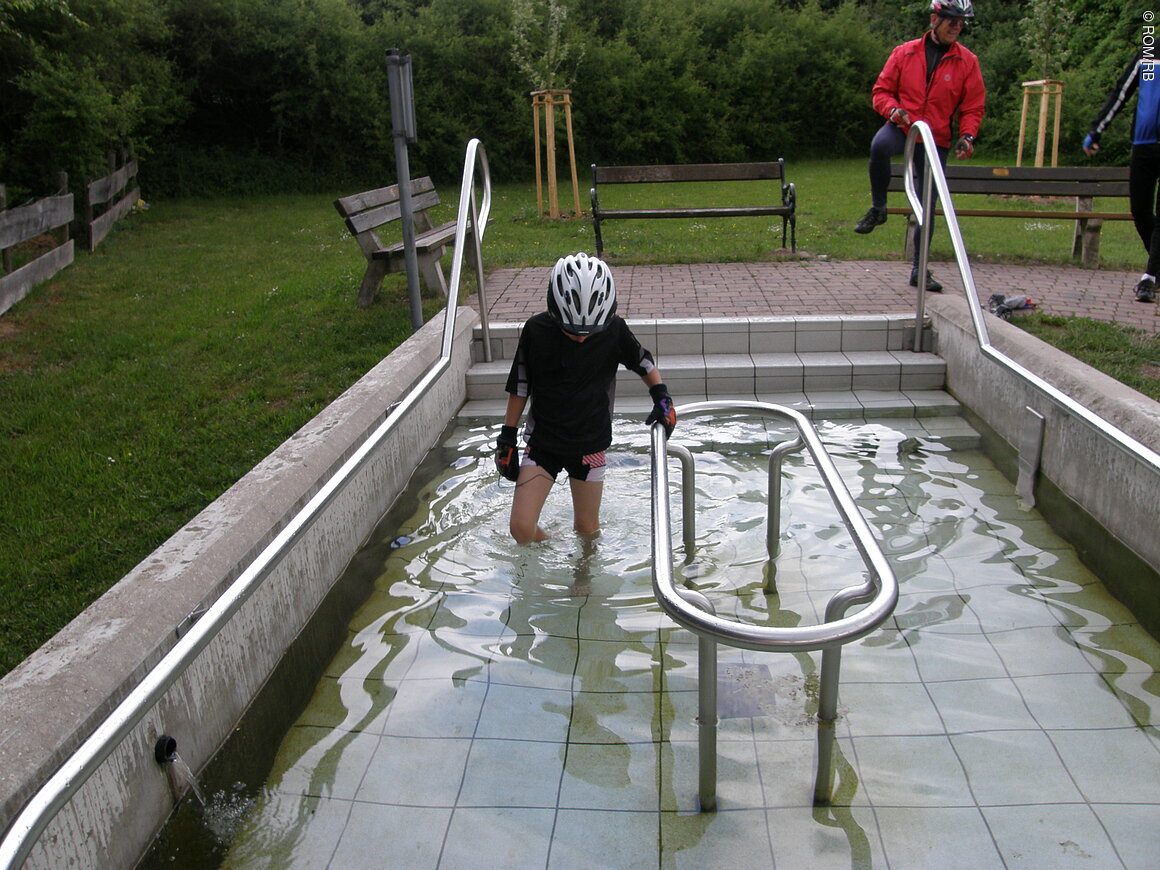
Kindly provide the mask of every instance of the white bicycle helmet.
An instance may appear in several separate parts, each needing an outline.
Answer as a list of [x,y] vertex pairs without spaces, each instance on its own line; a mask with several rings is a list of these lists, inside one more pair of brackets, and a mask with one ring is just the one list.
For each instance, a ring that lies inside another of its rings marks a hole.
[[553,268],[549,279],[548,298],[548,311],[556,323],[566,332],[579,336],[591,335],[603,330],[615,312],[617,306],[614,282],[610,269],[602,260],[582,252],[559,259]]
[[930,11],[942,17],[965,19],[974,18],[974,12],[971,0],[932,0]]

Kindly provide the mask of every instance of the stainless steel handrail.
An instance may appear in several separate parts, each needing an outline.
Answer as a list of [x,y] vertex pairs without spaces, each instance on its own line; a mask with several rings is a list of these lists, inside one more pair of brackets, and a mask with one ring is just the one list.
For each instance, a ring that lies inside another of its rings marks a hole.
[[[906,194],[921,231],[918,291],[916,315],[916,350],[922,349],[919,338],[923,317],[924,283],[928,254],[927,248],[933,215],[932,188],[937,188],[967,300],[978,345],[982,353],[1023,379],[1051,401],[1086,422],[1127,452],[1160,471],[1160,454],[1145,445],[997,349],[992,346],[951,195],[929,124],[917,120],[909,130],[904,151],[904,182]],[[923,196],[917,194],[913,175],[914,150],[919,136],[925,156],[925,166],[922,180]]]
[[[819,763],[814,802],[825,803],[829,798],[830,751],[836,714],[840,647],[875,631],[892,613],[898,598],[898,585],[894,574],[814,428],[806,417],[792,408],[760,402],[734,401],[709,401],[680,406],[679,412],[683,419],[706,413],[749,413],[792,422],[817,467],[843,524],[847,527],[868,573],[863,583],[838,590],[827,605],[824,623],[811,626],[781,627],[746,624],[718,616],[711,610],[689,600],[688,590],[676,586],[673,565],[666,435],[662,426],[654,425],[651,432],[652,474],[651,480],[653,589],[659,605],[673,619],[705,640],[753,650],[792,652],[824,650],[819,703]],[[715,808],[715,762],[706,757],[708,743],[702,729],[700,798],[702,811]],[[866,606],[851,616],[844,615],[850,607],[861,604]],[[700,729],[716,728],[714,723],[701,718]],[[686,470],[685,505],[691,497]],[[769,529],[767,539],[773,541],[780,533]],[[709,691],[702,676],[700,691]],[[770,499],[780,499],[780,492],[770,493]]]
[[[484,305],[481,246],[491,205],[491,182],[485,151],[480,140],[472,139],[467,145],[458,212],[451,279],[446,309],[440,357],[403,400],[389,409],[383,422],[221,595],[24,806],[0,840],[0,869],[11,870],[21,867],[49,822],[152,708],[259,587],[285,550],[296,541],[450,366],[459,288],[466,245],[470,242],[479,280],[480,300]],[[476,202],[476,162],[482,171],[483,202]]]

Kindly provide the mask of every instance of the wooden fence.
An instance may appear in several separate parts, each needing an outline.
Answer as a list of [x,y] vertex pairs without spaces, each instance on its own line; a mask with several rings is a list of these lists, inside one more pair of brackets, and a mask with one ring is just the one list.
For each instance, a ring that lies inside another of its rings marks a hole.
[[[0,184],[0,315],[22,299],[34,285],[46,281],[74,261],[74,243],[69,228],[77,220],[73,194],[68,191],[68,175],[61,172],[58,193],[15,208],[7,208],[5,185]],[[140,199],[140,191],[136,184],[138,168],[136,159],[123,157],[121,166],[117,168],[115,155],[109,157],[109,174],[86,184],[82,218],[78,225],[90,252],[108,235],[116,222],[133,208]]]
[[[4,187],[0,184],[0,251],[3,267],[0,277],[0,314],[22,299],[34,285],[46,281],[74,260],[74,244],[69,235],[69,227],[74,218],[74,196],[68,192],[67,177],[63,173],[59,193],[13,209],[7,209]],[[42,243],[28,249],[34,256],[15,269],[13,248],[35,240]],[[46,244],[48,249],[37,253]]]
[[114,155],[109,156],[109,174],[87,183],[84,210],[85,235],[90,253],[108,235],[116,221],[129,212],[140,199],[140,191],[136,184],[138,166],[135,158],[123,158],[121,167],[117,169]]

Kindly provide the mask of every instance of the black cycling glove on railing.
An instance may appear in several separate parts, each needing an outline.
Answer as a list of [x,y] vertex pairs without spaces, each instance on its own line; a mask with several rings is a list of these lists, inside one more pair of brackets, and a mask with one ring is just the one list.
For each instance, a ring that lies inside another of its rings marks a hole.
[[513,426],[503,425],[497,440],[495,459],[498,472],[504,478],[513,481],[518,480],[520,461],[517,438],[517,428]]
[[653,409],[645,424],[649,426],[656,422],[660,422],[664,426],[667,436],[671,436],[677,421],[675,406],[665,384],[659,383],[649,388],[649,392],[654,402]]

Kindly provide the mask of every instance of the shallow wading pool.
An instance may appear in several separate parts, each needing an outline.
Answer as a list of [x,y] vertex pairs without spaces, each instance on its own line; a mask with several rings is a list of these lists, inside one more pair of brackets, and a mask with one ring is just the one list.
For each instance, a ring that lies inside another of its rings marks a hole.
[[[207,807],[187,799],[145,866],[254,868],[707,867],[1151,867],[1160,851],[1160,648],[1034,511],[1022,510],[1012,486],[980,451],[978,437],[960,417],[818,423],[820,433],[900,579],[901,597],[893,620],[844,652],[833,807],[812,807],[818,654],[766,654],[721,648],[718,812],[697,814],[696,638],[670,621],[652,601],[649,546],[649,459],[640,422],[618,422],[605,491],[603,535],[592,545],[574,536],[566,486],[552,493],[542,521],[554,538],[545,544],[517,548],[506,534],[512,484],[498,480],[490,456],[497,426],[459,420],[413,482],[413,516],[390,516],[350,570],[374,583],[306,707],[284,733],[271,736],[274,761],[265,781],[242,782],[220,769],[206,785]],[[683,420],[674,437],[698,455],[698,548],[680,573],[733,618],[783,626],[818,622],[829,595],[860,577],[861,561],[808,457],[787,458],[776,595],[765,592],[766,451],[788,431],[731,418],[723,422]],[[674,543],[680,562],[680,509],[674,500]]]

